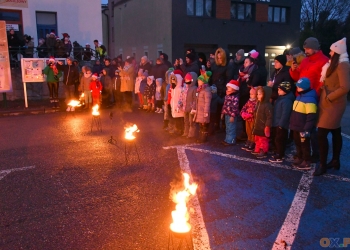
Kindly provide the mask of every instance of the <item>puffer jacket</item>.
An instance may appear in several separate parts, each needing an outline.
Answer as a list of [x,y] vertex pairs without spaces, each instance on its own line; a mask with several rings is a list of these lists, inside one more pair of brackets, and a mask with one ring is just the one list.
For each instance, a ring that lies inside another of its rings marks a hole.
[[273,112],[272,104],[269,101],[272,92],[272,88],[267,86],[263,86],[264,94],[262,102],[258,101],[254,114],[254,123],[252,135],[263,136],[265,136],[265,127],[267,127],[271,128],[272,124],[272,120]]
[[190,72],[191,75],[193,80],[191,84],[187,85],[188,89],[186,99],[185,112],[190,112],[193,108],[195,111],[196,107],[196,92],[197,88],[195,84],[196,84],[197,80],[197,74],[194,72]]
[[[209,123],[210,121],[210,105],[212,96],[211,89],[206,83],[200,90],[201,91],[197,92],[198,95],[196,101],[196,112],[194,117],[194,121],[198,123]],[[206,118],[205,114],[207,114]]]

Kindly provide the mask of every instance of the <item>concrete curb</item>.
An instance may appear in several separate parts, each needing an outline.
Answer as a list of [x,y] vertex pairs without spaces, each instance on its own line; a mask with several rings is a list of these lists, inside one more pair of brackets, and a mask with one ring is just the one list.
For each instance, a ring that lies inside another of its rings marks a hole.
[[43,108],[39,109],[26,110],[10,111],[0,111],[0,117],[10,117],[24,115],[32,115],[45,114],[52,113],[61,112],[61,110],[55,110]]

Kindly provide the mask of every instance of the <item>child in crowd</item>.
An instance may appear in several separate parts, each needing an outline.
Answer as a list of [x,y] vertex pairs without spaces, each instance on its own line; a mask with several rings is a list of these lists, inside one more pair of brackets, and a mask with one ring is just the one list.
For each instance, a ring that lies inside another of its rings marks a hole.
[[313,130],[316,124],[317,120],[317,95],[315,90],[310,88],[310,81],[307,77],[303,77],[296,83],[298,95],[295,100],[293,104],[292,112],[290,118],[290,128],[293,132],[294,142],[296,146],[296,153],[297,157],[293,162],[292,166],[297,168],[301,170],[307,170],[311,169],[310,163],[311,159],[310,136],[311,131]]
[[153,112],[155,109],[155,96],[156,86],[154,78],[154,76],[148,76],[147,79],[147,83],[146,85],[144,94],[147,100],[148,108],[147,107],[147,112]]
[[185,84],[184,88],[185,94],[184,111],[184,132],[182,136],[189,138],[191,138],[195,137],[196,131],[196,125],[194,121],[193,122],[194,115],[191,111],[196,109],[195,104],[196,106],[196,93],[197,89],[196,85],[197,79],[197,74],[193,72],[190,72],[185,75],[184,81],[185,79]]
[[83,71],[84,72],[83,75],[80,80],[80,84],[79,89],[84,93],[85,103],[84,109],[86,109],[91,108],[92,102],[92,98],[91,94],[90,85],[92,78],[92,73],[90,68],[86,66],[85,67],[85,72]]
[[212,96],[211,89],[208,84],[209,79],[212,74],[212,72],[211,71],[207,71],[201,70],[201,74],[198,78],[197,81],[198,83],[196,103],[195,108],[196,108],[194,117],[194,121],[199,124],[200,129],[199,130],[199,137],[197,141],[198,143],[202,143],[206,142],[208,134],[208,127],[210,120],[210,105]]
[[239,82],[235,80],[231,80],[230,82],[226,84],[226,94],[221,114],[221,120],[225,119],[226,131],[226,135],[225,140],[221,141],[224,146],[228,146],[235,145],[236,143],[236,132],[237,118],[239,114]]
[[163,106],[163,100],[161,95],[161,91],[163,80],[162,78],[158,78],[157,77],[156,82],[155,99],[156,113],[163,113],[162,104]]
[[93,106],[97,105],[101,106],[102,99],[101,101],[101,99],[102,87],[103,89],[102,84],[98,79],[98,75],[96,73],[92,75],[92,79],[90,85],[90,89],[92,96],[92,104]]
[[139,103],[139,108],[137,109],[142,109],[144,104],[143,102],[143,98],[141,93],[140,92],[140,84],[142,80],[143,70],[144,69],[139,69],[135,82],[135,93],[138,97]]
[[247,140],[244,146],[240,148],[244,150],[250,152],[254,150],[255,144],[254,139],[254,135],[252,134],[254,122],[254,113],[257,103],[257,92],[256,88],[252,87],[250,90],[250,98],[242,108],[241,113],[240,113],[242,118],[245,122],[245,127],[247,135]]
[[278,97],[275,102],[274,106],[272,128],[275,132],[274,144],[275,146],[275,153],[269,161],[279,163],[283,162],[288,136],[289,122],[293,104],[295,98],[292,92],[292,86],[290,82],[283,82],[278,85]]
[[258,98],[257,106],[254,113],[254,120],[253,133],[255,140],[255,150],[251,152],[254,155],[259,159],[267,157],[267,153],[269,149],[269,145],[270,129],[272,125],[272,105],[269,101],[272,93],[272,88],[267,86],[259,86],[257,89],[257,100]]
[[148,110],[147,99],[145,96],[145,90],[147,83],[148,71],[144,71],[142,74],[141,79],[142,77],[142,79],[140,83],[139,92],[141,96],[143,105],[143,110],[147,111]]
[[113,78],[112,79],[112,91],[114,98],[115,104],[117,107],[121,107],[123,102],[122,93],[120,92],[121,84],[121,78],[119,74],[120,72],[121,71],[117,69],[114,73],[115,74]]
[[173,68],[169,68],[167,72],[165,74],[165,80],[162,86],[162,95],[164,95],[164,99],[163,97],[164,103],[164,112],[163,125],[163,129],[168,130],[169,126],[169,122],[172,117],[171,114],[171,109],[170,105],[171,99],[171,90],[172,90],[171,86],[170,82],[171,83],[170,77],[172,74],[174,70]]
[[178,70],[175,70],[173,75],[171,75],[171,83],[172,87],[171,94],[171,104],[170,102],[172,117],[174,118],[175,128],[174,130],[169,130],[170,135],[171,134],[181,135],[183,134],[184,126],[184,121],[183,116],[184,118],[183,99],[184,101],[183,94],[183,81],[182,72]]
[[220,118],[217,116],[221,114],[217,112],[218,110],[218,106],[223,104],[224,99],[220,98],[218,94],[217,93],[217,89],[216,85],[213,85],[209,88],[211,88],[212,98],[211,97],[210,108],[210,121],[208,129],[208,134],[209,136],[214,134],[215,132],[215,127],[219,127],[219,123],[218,125],[217,122],[219,119]]

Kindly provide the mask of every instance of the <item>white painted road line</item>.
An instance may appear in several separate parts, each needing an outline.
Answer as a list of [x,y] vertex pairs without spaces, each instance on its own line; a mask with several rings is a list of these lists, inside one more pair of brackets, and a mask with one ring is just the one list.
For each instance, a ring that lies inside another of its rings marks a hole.
[[5,170],[1,170],[0,173],[0,180],[4,178],[7,175],[13,172],[18,171],[22,171],[35,168],[35,166],[30,166],[28,167],[16,168]]
[[272,249],[275,250],[291,249],[293,243],[296,236],[301,216],[304,210],[310,190],[311,184],[313,179],[312,172],[313,171],[309,171],[304,173],[302,177],[298,186],[297,191],[292,203],[285,220],[273,246]]
[[[197,194],[190,200],[191,206],[194,210],[190,215],[192,230],[194,249],[199,250],[210,250],[210,244],[208,234],[205,225],[200,205]],[[181,147],[177,147],[177,151],[180,167],[182,171],[187,173],[192,176],[187,155],[186,156],[185,148]]]
[[342,136],[348,139],[350,139],[350,136],[346,134],[342,133],[341,134]]

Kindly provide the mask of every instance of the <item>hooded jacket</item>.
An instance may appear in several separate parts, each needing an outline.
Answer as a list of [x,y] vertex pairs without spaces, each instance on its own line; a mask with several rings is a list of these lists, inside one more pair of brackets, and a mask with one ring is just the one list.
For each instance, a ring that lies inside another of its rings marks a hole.
[[317,119],[317,95],[315,89],[309,89],[304,91],[300,92],[293,104],[292,112],[290,118],[290,129],[294,131],[301,132],[310,132],[315,127]]
[[[211,89],[208,84],[204,84],[202,88],[198,88],[196,92],[197,96],[196,101],[196,112],[194,117],[194,121],[198,123],[209,123],[210,121],[210,105],[212,96]],[[203,115],[207,114],[207,116],[206,117]]]
[[196,107],[196,92],[197,88],[196,86],[197,78],[197,74],[194,72],[189,72],[189,74],[191,74],[193,80],[191,84],[187,85],[188,89],[187,93],[186,100],[185,112],[190,112],[193,108],[195,111]]
[[263,98],[262,101],[258,101],[256,107],[254,114],[254,123],[252,135],[262,136],[265,136],[265,127],[269,127],[269,129],[272,125],[272,121],[273,111],[272,105],[269,101],[272,92],[272,88],[267,86],[263,86],[265,87],[259,87],[258,91],[262,88],[264,92]]
[[180,96],[183,90],[183,79],[181,75],[177,74],[173,75],[172,74],[170,78],[176,80],[176,85],[174,89],[172,89],[171,94],[171,99],[170,103],[171,107],[172,117],[176,118],[183,117],[184,117],[184,112],[183,107],[179,107],[179,104]]
[[285,129],[289,129],[290,117],[292,110],[293,103],[295,99],[295,97],[292,91],[291,91],[285,95],[281,96],[278,96],[277,100],[275,102],[273,116],[273,120],[272,127],[281,127]]

